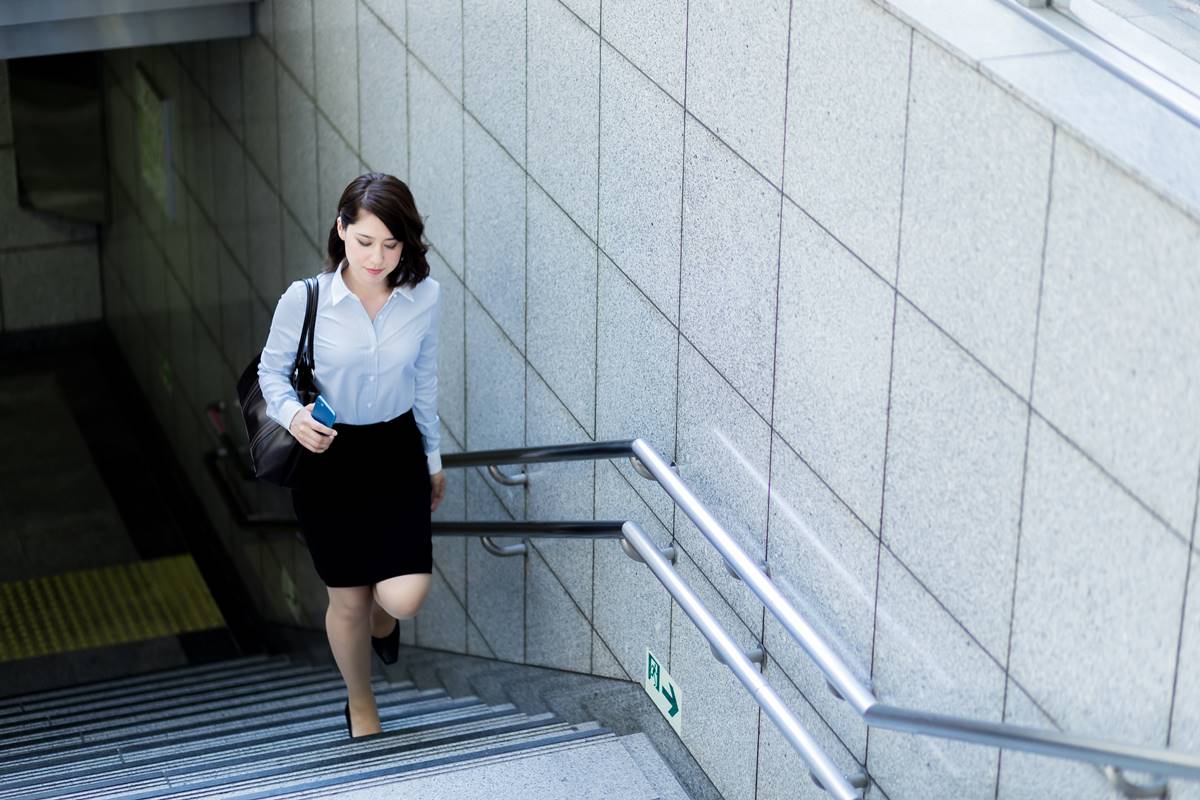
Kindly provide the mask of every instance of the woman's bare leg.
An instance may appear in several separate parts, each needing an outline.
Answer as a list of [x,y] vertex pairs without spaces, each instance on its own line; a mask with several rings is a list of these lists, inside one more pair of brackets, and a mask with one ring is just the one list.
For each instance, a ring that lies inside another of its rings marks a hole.
[[392,628],[391,619],[401,620],[415,617],[429,592],[432,577],[430,573],[416,573],[397,576],[375,584],[373,592],[372,625],[374,636],[386,635]]
[[356,737],[377,733],[381,730],[376,703],[371,686],[371,653],[369,640],[372,593],[370,586],[357,587],[328,587],[329,605],[326,616],[326,629],[332,652],[347,689],[353,732]]
[[381,638],[386,636],[392,632],[393,627],[399,623],[374,600],[374,594],[372,594],[371,623],[371,636]]

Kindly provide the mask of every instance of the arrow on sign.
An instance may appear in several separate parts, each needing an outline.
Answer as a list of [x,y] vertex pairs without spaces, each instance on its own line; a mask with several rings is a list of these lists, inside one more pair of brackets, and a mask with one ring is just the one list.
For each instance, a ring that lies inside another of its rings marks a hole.
[[[678,713],[679,709],[674,688],[672,684],[668,684],[660,690],[670,703],[672,705],[667,715],[673,717]],[[667,687],[671,688],[669,694],[668,692]]]

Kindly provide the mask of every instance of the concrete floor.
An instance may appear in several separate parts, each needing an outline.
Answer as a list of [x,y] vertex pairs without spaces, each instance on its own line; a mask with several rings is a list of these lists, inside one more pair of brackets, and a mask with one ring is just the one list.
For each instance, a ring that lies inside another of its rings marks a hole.
[[34,578],[85,568],[125,563],[140,558],[68,406],[53,372],[34,373],[0,378],[0,483],[5,488],[0,497],[0,581]]
[[[235,574],[223,555],[162,436],[152,425],[150,413],[102,326],[81,334],[42,338],[32,343],[0,342],[0,524],[0,583],[191,552],[226,618],[244,618],[245,592],[227,578]],[[0,697],[187,664],[233,657],[254,648],[255,636],[243,625],[240,647],[236,630],[207,631],[0,663]]]

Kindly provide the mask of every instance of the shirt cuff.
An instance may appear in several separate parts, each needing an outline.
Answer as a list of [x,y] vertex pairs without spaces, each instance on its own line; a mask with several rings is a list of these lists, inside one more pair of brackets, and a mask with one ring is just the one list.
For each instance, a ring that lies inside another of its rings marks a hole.
[[440,453],[440,450],[434,450],[426,453],[429,473],[431,476],[443,470]]
[[276,421],[280,423],[285,429],[290,431],[290,425],[296,413],[305,407],[297,401],[289,399],[284,402],[280,413],[280,417]]

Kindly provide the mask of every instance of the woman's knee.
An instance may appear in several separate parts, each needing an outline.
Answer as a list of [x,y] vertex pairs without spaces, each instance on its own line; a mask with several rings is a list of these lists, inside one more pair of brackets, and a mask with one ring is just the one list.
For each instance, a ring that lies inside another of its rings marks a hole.
[[397,619],[407,619],[415,616],[420,609],[430,589],[431,581],[431,574],[408,574],[388,579],[375,585],[375,600],[389,615]]
[[371,610],[372,602],[372,595],[370,587],[328,587],[329,602],[328,613],[338,618],[355,621],[368,618]]

